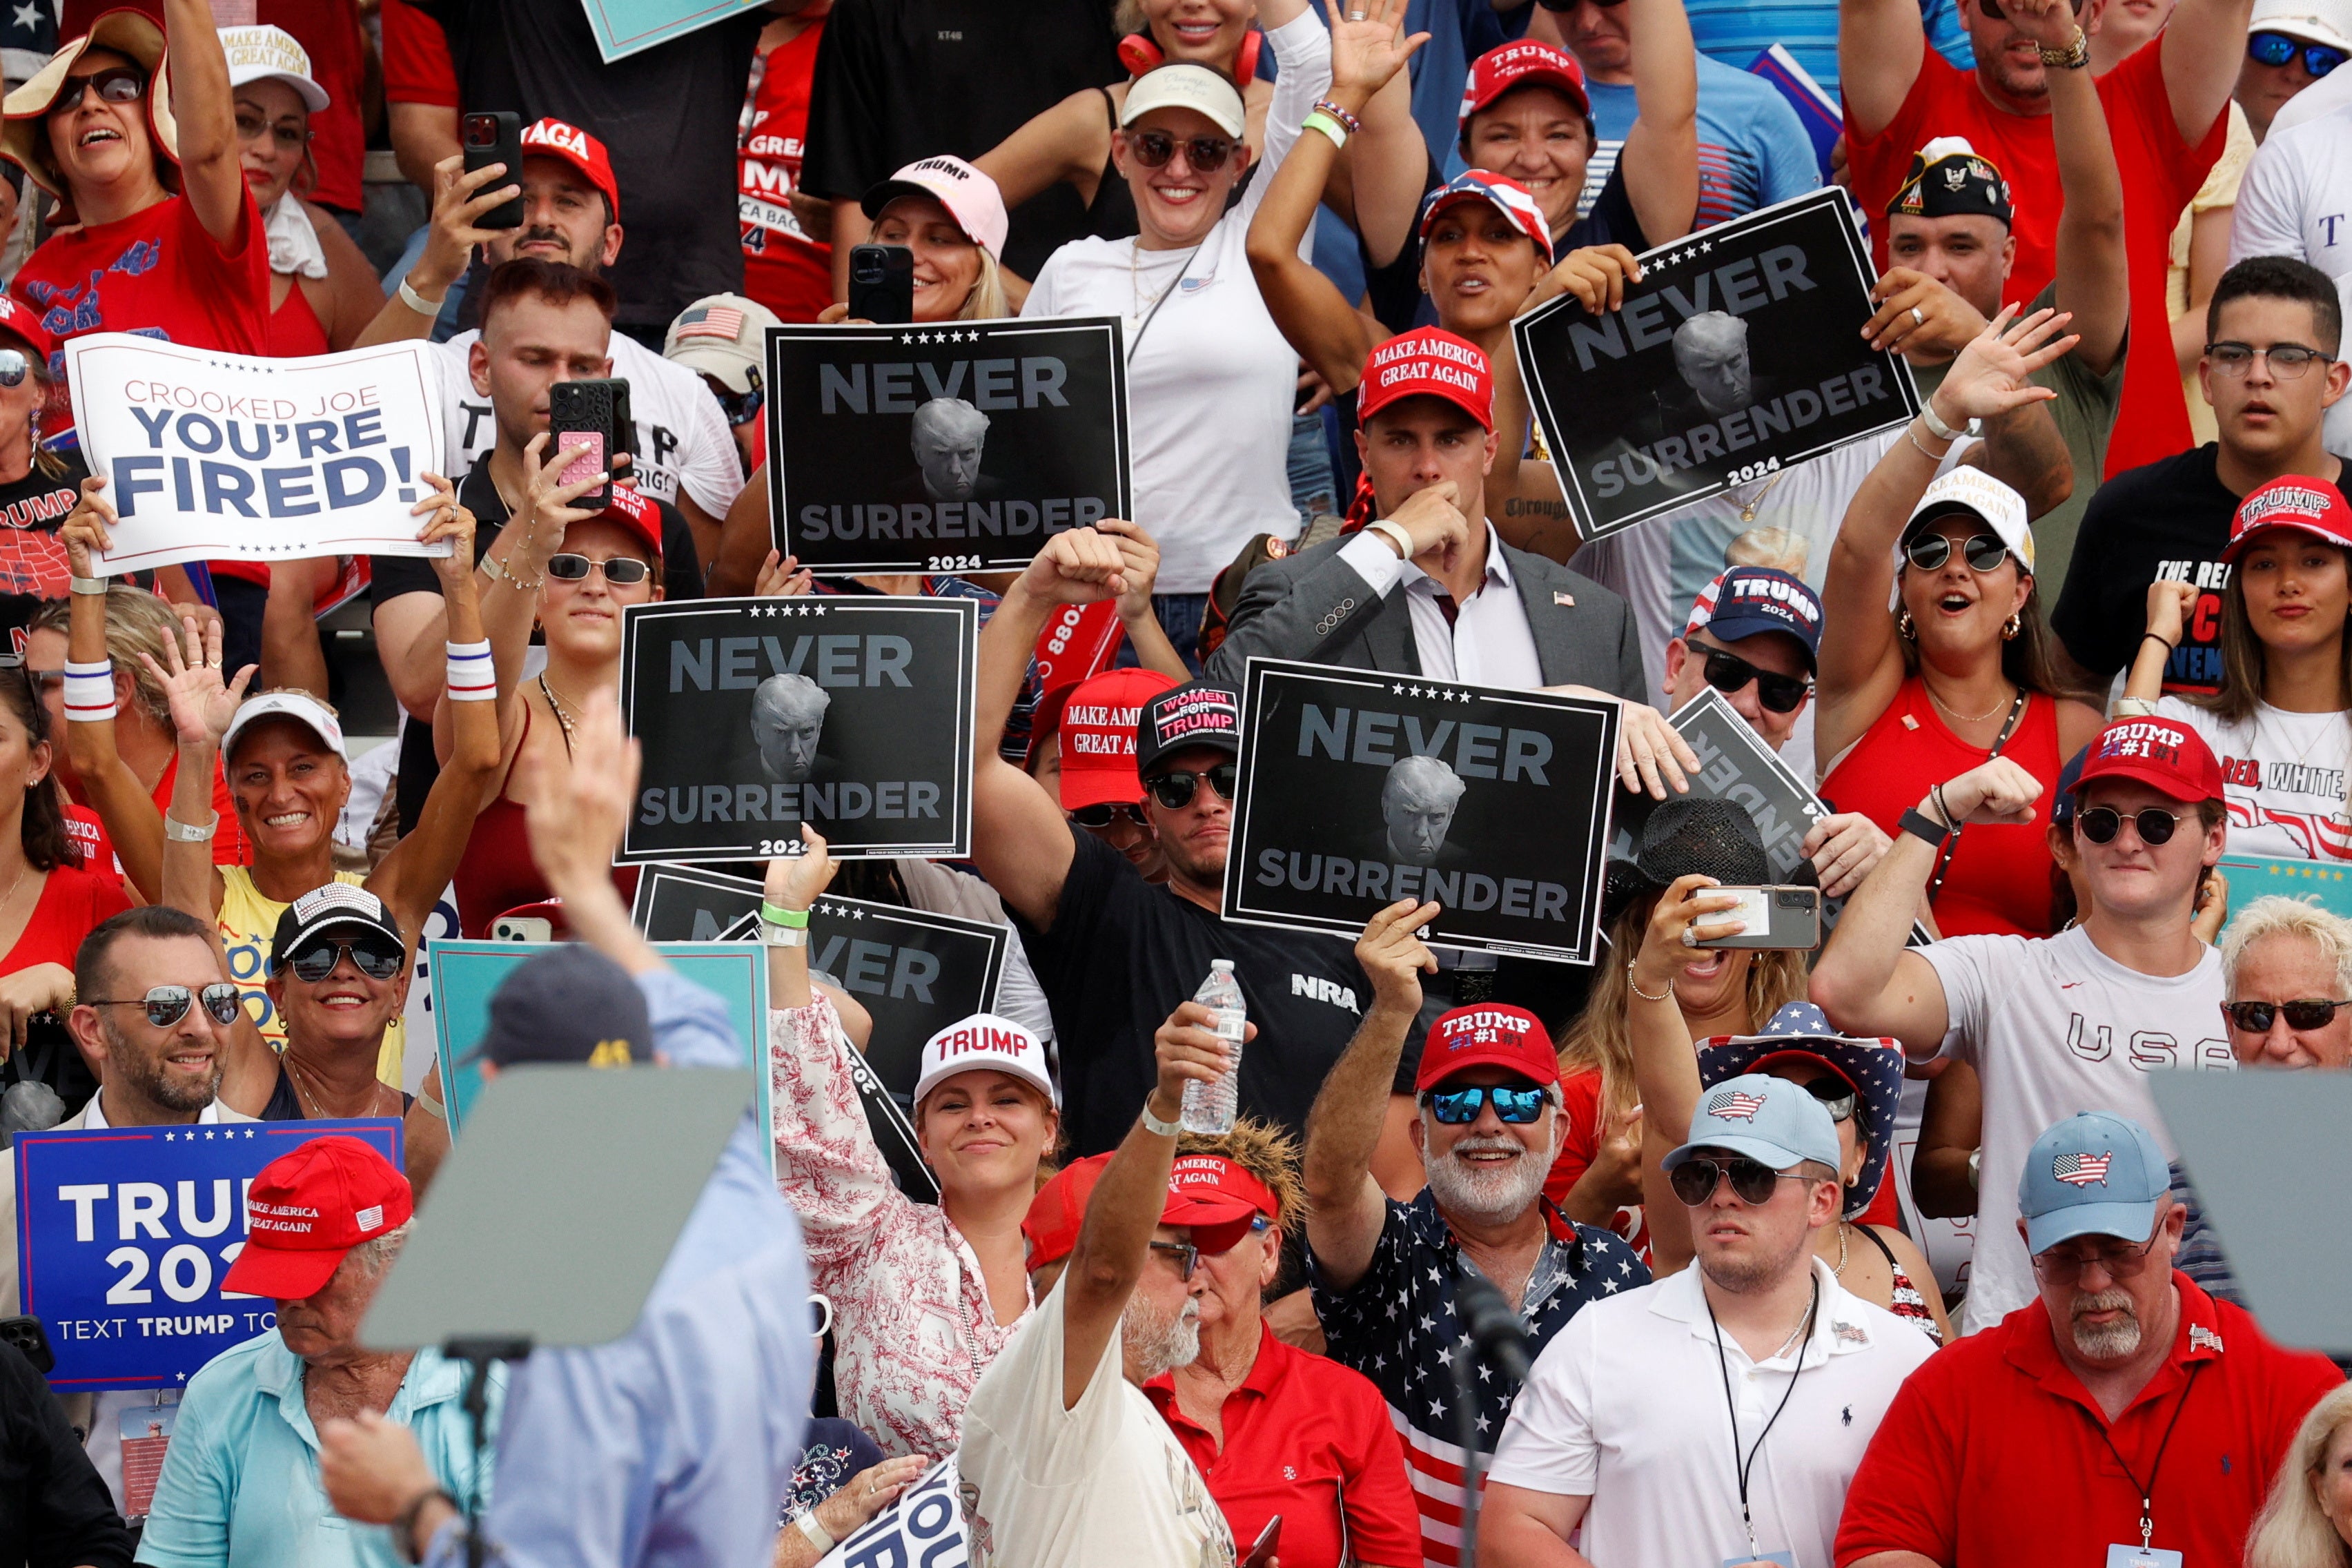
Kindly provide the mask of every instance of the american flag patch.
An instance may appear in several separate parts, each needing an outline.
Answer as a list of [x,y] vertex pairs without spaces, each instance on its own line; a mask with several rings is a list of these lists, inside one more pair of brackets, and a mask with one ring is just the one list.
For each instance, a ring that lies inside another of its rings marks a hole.
[[691,338],[714,338],[733,342],[740,338],[746,320],[741,310],[730,307],[714,306],[687,311],[677,320],[677,338],[681,341]]
[[2114,1155],[2110,1151],[2097,1155],[2083,1154],[2060,1154],[2053,1158],[2052,1171],[2057,1180],[2080,1188],[2094,1184],[2105,1185]]
[[1732,1090],[1717,1096],[1708,1100],[1706,1107],[1706,1114],[1721,1119],[1752,1121],[1765,1102],[1762,1097],[1738,1090]]

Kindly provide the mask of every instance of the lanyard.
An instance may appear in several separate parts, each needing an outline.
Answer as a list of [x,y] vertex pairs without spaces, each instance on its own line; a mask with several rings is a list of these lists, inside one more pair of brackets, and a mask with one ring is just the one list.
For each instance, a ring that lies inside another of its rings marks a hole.
[[1731,1427],[1737,1482],[1743,1521],[1751,1556],[1759,1554],[1748,1499],[1748,1479],[1765,1440],[1792,1396],[1795,1384],[1803,1368],[1805,1352],[1809,1347],[1818,1311],[1820,1289],[1817,1275],[1812,1280],[1812,1296],[1804,1322],[1804,1331],[1799,1342],[1798,1363],[1781,1400],[1743,1460],[1741,1456],[1736,1401],[1732,1393],[1720,1328],[1702,1285],[1702,1298],[1706,1305],[1715,1337]]
[[2183,1392],[2158,1445],[2147,1482],[2142,1485],[2115,1442],[2110,1428],[2103,1422],[2098,1429],[2142,1500],[2139,1525],[2142,1534],[2142,1552],[2149,1551],[2152,1535],[2152,1495],[2166,1449],[2194,1384],[2195,1378],[2205,1363],[2200,1363],[2189,1369]]

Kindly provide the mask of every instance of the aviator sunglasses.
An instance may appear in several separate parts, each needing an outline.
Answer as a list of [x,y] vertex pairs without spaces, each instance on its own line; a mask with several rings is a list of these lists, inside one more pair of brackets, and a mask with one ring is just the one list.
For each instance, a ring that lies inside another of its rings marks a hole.
[[242,1008],[238,987],[226,981],[205,985],[198,994],[183,985],[167,984],[152,987],[140,999],[88,999],[86,1005],[93,1006],[143,1005],[149,1023],[159,1029],[178,1025],[199,996],[208,1016],[223,1026],[233,1025]]
[[1689,1207],[1697,1207],[1709,1202],[1723,1179],[1728,1178],[1734,1194],[1746,1205],[1761,1205],[1770,1199],[1780,1180],[1807,1180],[1798,1173],[1782,1173],[1744,1155],[1725,1161],[1698,1155],[1677,1166],[1669,1175],[1669,1183],[1677,1198]]
[[361,939],[341,942],[323,941],[303,946],[289,956],[286,965],[303,984],[317,984],[328,979],[343,955],[348,954],[358,970],[368,978],[381,982],[394,979],[404,963],[404,952],[379,939]]

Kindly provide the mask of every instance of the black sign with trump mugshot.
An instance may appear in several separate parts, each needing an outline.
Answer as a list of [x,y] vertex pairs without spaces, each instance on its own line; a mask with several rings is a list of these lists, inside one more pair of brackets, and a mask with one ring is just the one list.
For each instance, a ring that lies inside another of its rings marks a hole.
[[1221,912],[1225,919],[1352,937],[1373,913],[1402,898],[1437,901],[1444,909],[1426,938],[1436,945],[1589,964],[1601,943],[1598,924],[1620,709],[1612,702],[1253,658],[1244,678],[1243,739]]
[[1053,534],[1131,513],[1129,430],[1122,322],[1108,317],[960,321],[906,326],[793,324],[767,331],[769,488],[775,546],[820,575],[1019,570]]
[[1626,286],[1622,308],[1596,317],[1566,294],[1517,319],[1513,328],[1519,365],[1573,521],[1582,538],[1597,538],[1909,422],[1920,408],[1915,383],[1900,356],[1873,350],[1860,333],[1874,310],[1868,293],[1875,279],[1845,191],[1832,185],[1732,220],[1643,254],[1642,280]]
[[643,773],[616,863],[739,861],[799,854],[803,820],[824,837],[837,859],[889,855],[961,858],[969,853],[978,606],[974,601],[885,596],[860,598],[813,595],[781,598],[676,601],[629,606],[625,614],[621,696],[628,731],[643,743]]

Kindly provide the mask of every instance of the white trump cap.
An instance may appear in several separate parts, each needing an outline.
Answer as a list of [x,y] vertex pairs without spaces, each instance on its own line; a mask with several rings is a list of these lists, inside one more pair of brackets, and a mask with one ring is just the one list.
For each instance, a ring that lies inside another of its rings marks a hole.
[[1047,1066],[1045,1047],[1034,1035],[1013,1020],[985,1013],[966,1017],[934,1035],[923,1047],[920,1072],[912,1099],[918,1106],[935,1087],[950,1077],[971,1070],[993,1070],[1015,1077],[1034,1087],[1058,1108],[1061,1098]]

